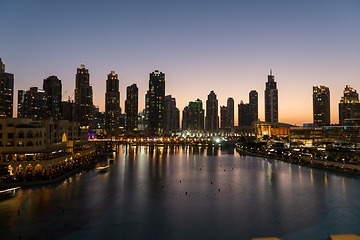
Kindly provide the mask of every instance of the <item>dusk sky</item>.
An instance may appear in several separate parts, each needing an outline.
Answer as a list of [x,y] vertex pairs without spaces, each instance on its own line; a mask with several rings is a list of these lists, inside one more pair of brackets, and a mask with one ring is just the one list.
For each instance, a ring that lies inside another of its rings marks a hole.
[[228,97],[233,97],[235,101],[235,125],[237,125],[237,105],[242,100],[247,103],[250,90],[257,90],[259,94],[259,118],[264,121],[264,92],[267,76],[271,68],[279,90],[279,121],[299,125],[312,122],[312,86],[323,85],[330,87],[331,105],[331,123],[338,123],[338,104],[346,84],[360,91],[360,0],[294,1],[186,1],[74,1],[0,0],[0,55],[7,71],[15,75],[14,109],[16,113],[17,93],[19,89],[28,90],[32,85],[42,89],[43,79],[55,74],[62,82],[64,98],[73,97],[76,70],[83,62],[89,71],[94,93],[94,105],[99,106],[101,111],[105,110],[105,90],[107,75],[112,69],[119,75],[122,113],[124,104],[127,86],[136,83],[139,89],[139,112],[144,108],[144,96],[148,88],[149,73],[157,69],[165,73],[166,94],[174,97],[181,112],[188,102],[200,98],[204,104],[210,91],[215,90],[220,106],[225,105]]

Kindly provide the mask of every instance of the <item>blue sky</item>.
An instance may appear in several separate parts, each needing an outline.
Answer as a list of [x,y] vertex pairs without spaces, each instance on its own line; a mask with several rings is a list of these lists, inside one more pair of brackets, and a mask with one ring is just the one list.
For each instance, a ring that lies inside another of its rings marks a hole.
[[126,87],[134,83],[138,84],[140,111],[144,105],[144,95],[148,87],[148,75],[156,69],[166,73],[166,94],[176,98],[180,112],[188,102],[199,98],[205,101],[210,91],[214,90],[217,95],[220,105],[225,105],[228,97],[233,97],[236,105],[242,100],[248,103],[248,93],[255,88],[259,94],[259,118],[264,121],[264,89],[270,67],[278,83],[279,95],[279,121],[296,124],[312,122],[312,86],[319,85],[329,86],[331,94],[331,115],[333,124],[338,122],[338,103],[347,84],[360,91],[360,0],[348,1],[34,1],[0,0],[0,28],[2,33],[0,39],[0,56],[5,64],[7,71],[15,74],[15,103],[18,89],[28,90],[32,85],[42,88],[42,80],[51,75],[56,75],[62,80],[64,97],[71,96],[74,90],[76,69],[83,62],[90,73],[90,81],[94,91],[94,104],[104,110],[105,87],[107,75],[112,69],[120,76],[121,106],[124,107],[125,93]]

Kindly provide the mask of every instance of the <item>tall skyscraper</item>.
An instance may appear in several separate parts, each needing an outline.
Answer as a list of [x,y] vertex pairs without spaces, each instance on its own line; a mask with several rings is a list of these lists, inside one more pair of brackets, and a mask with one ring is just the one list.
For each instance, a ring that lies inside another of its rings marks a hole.
[[125,127],[126,125],[126,131],[138,131],[138,89],[136,84],[132,84],[132,85],[127,87],[127,97],[125,103],[126,122]]
[[227,99],[227,127],[233,129],[234,127],[234,99],[230,97],[230,98]]
[[47,95],[47,117],[52,119],[56,121],[62,119],[61,113],[62,114],[61,108],[62,106],[61,102],[62,100],[62,87],[61,80],[58,79],[57,76],[51,76],[46,79],[43,80],[43,89]]
[[339,125],[343,126],[344,124],[344,120],[347,119],[356,118],[360,118],[360,106],[358,94],[355,89],[354,89],[348,85],[347,84],[344,90],[344,95],[341,99],[339,105]]
[[67,121],[71,122],[75,121],[74,113],[74,109],[75,103],[74,105],[74,100],[70,100],[70,97],[68,100],[62,101],[62,120],[69,120]]
[[93,127],[94,123],[93,114],[94,110],[93,101],[93,95],[92,86],[89,85],[89,81],[90,77],[89,74],[88,69],[86,69],[84,64],[81,64],[81,68],[77,68],[76,80],[75,93],[75,107],[74,105],[75,121],[79,122],[81,126],[89,126],[90,132]]
[[44,90],[38,89],[38,87],[31,87],[30,90],[26,91],[24,98],[24,101],[22,107],[22,117],[27,118],[31,118],[39,120],[46,119],[47,119],[47,95]]
[[258,94],[256,90],[251,90],[253,91],[250,91],[249,95],[250,113],[251,122],[259,120],[258,119]]
[[190,130],[190,119],[189,121],[190,115],[189,110],[189,106],[185,106],[183,111],[182,114],[182,130]]
[[24,102],[25,92],[24,90],[18,90],[18,96],[17,111],[17,118],[22,118],[23,116],[23,112],[22,107]]
[[228,127],[228,111],[226,106],[221,106],[220,109],[220,123],[221,129],[224,129]]
[[4,113],[6,117],[12,118],[13,116],[13,100],[14,80],[14,75],[10,73],[6,73],[5,70],[5,66],[0,57],[0,113]]
[[205,126],[205,130],[207,131],[214,132],[218,131],[219,127],[218,105],[218,101],[214,92],[215,91],[211,91],[206,102],[206,109]]
[[278,94],[277,85],[275,81],[274,80],[274,75],[273,77],[272,72],[270,69],[270,75],[268,75],[268,82],[266,82],[265,97],[265,122],[278,122]]
[[160,135],[164,133],[165,115],[165,74],[156,70],[150,74],[149,85],[149,112],[148,129],[151,134],[156,134]]
[[168,132],[175,131],[179,130],[179,116],[180,118],[179,110],[176,106],[176,101],[171,95],[167,95],[166,97],[165,95],[165,131]]
[[118,135],[119,131],[120,108],[120,101],[119,82],[118,75],[117,73],[116,75],[114,71],[111,71],[108,75],[106,82],[105,105],[105,128],[108,136],[114,136]]
[[318,127],[329,125],[330,125],[330,92],[328,87],[324,86],[320,86],[320,88],[314,85],[313,90],[313,115],[314,125]]
[[245,104],[242,100],[239,105],[238,103],[238,126],[247,126],[251,125],[252,122],[250,118],[251,114],[250,115],[251,109],[250,104],[248,103]]

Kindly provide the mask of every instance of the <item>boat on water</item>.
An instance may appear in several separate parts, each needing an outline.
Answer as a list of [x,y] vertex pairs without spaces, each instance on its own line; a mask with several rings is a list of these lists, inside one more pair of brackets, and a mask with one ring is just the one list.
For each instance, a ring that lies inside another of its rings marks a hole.
[[16,192],[16,190],[20,189],[20,187],[16,187],[12,188],[6,189],[1,189],[0,192],[0,199],[3,198],[9,198],[15,196]]
[[100,166],[96,169],[100,172],[106,172],[107,171],[109,166],[108,165],[106,166]]

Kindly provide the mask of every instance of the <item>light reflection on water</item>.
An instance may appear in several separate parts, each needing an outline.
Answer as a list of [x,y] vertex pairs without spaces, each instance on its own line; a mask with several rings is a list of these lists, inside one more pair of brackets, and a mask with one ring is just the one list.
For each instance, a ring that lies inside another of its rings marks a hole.
[[58,183],[44,186],[22,188],[15,198],[0,201],[0,235],[18,239],[19,235],[36,238],[87,239],[115,238],[130,239],[138,238],[153,239],[249,239],[257,237],[278,237],[284,240],[297,239],[326,239],[328,235],[349,233],[360,234],[359,226],[360,206],[360,178],[348,177],[274,160],[247,156],[241,156],[232,149],[207,148],[172,146],[130,146],[122,145],[118,147],[114,162],[106,173],[99,173],[95,170],[84,171]]

